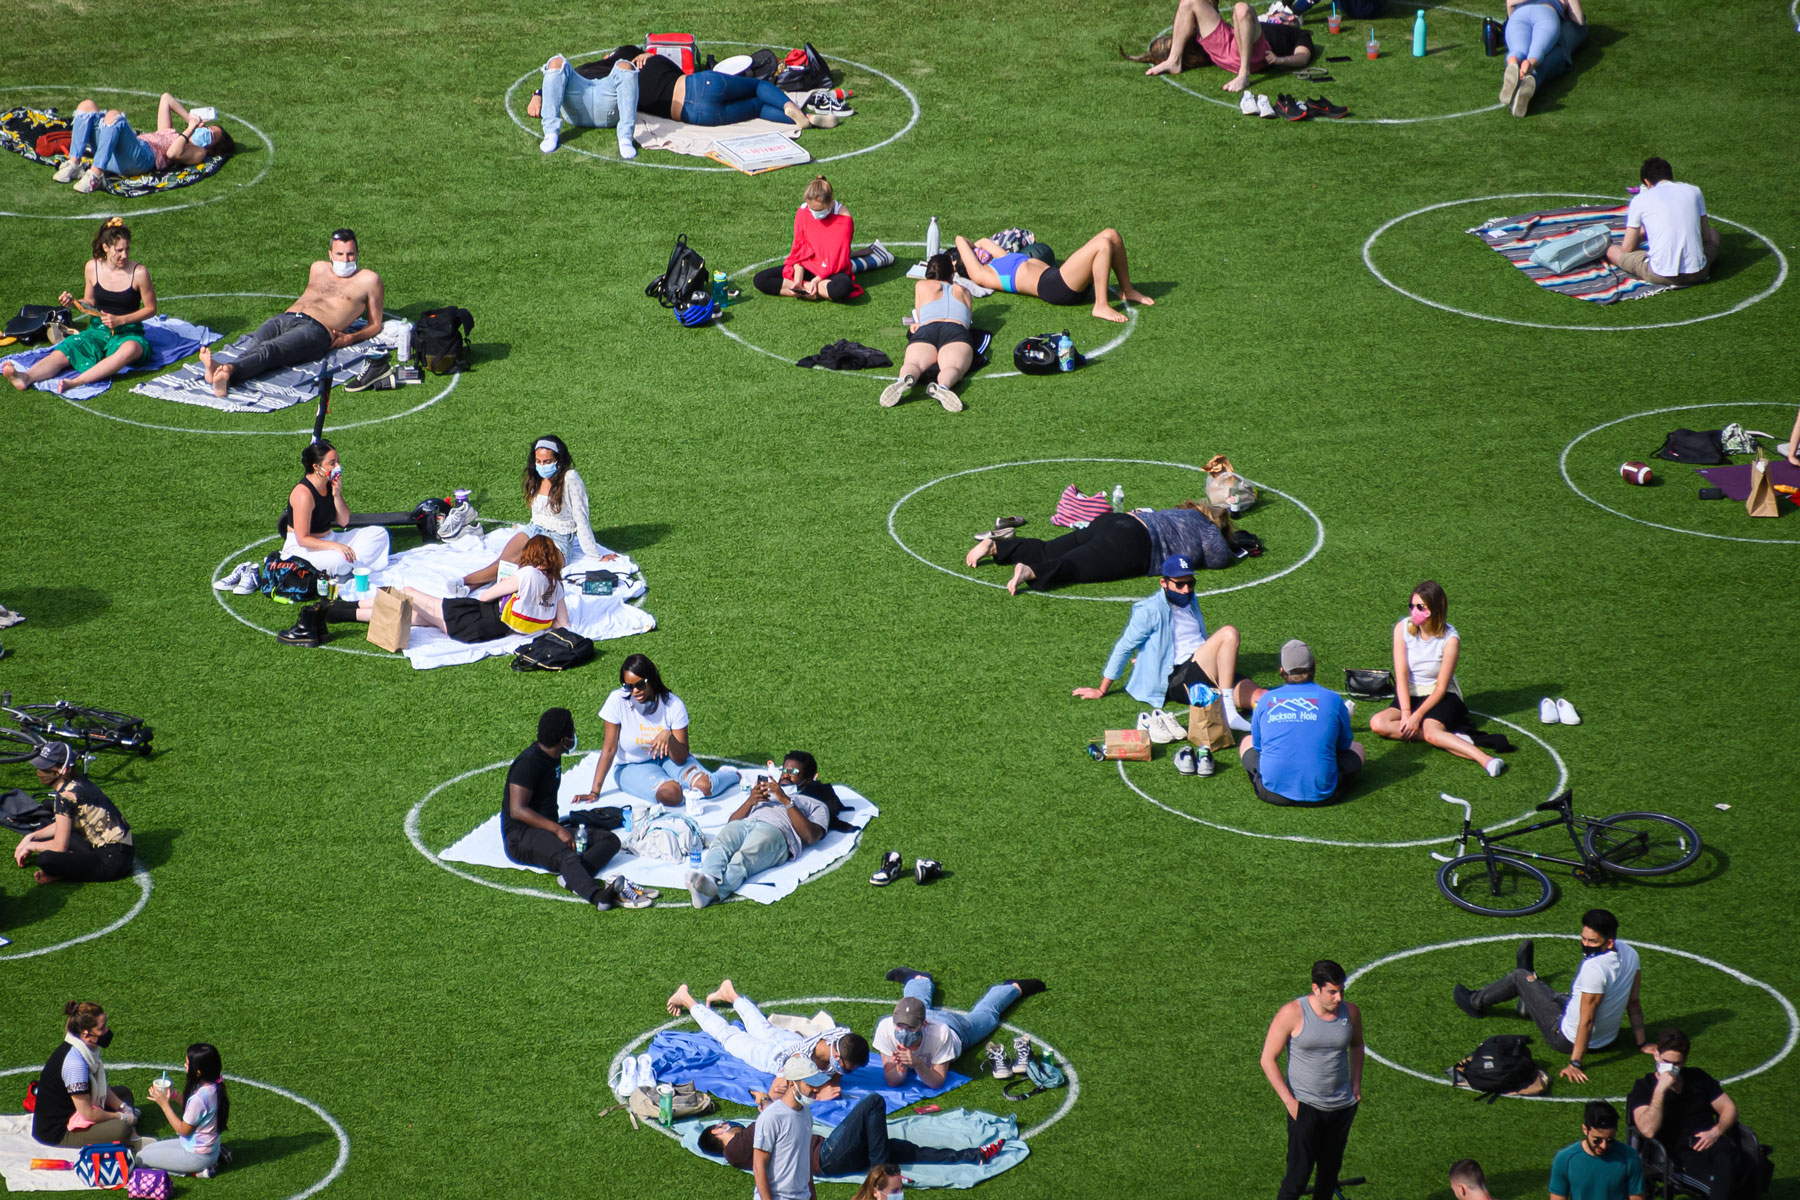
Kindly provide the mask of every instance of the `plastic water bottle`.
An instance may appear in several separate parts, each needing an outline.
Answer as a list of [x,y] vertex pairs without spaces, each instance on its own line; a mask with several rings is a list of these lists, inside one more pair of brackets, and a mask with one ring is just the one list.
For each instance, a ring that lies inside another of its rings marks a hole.
[[1124,511],[1124,494],[1122,486],[1116,483],[1111,496],[1111,503],[1112,509],[1116,512],[1120,512]]
[[575,842],[575,850],[578,855],[585,853],[588,845],[589,833],[589,826],[584,823],[577,827]]
[[634,806],[627,805],[622,808],[622,829],[628,834],[632,833],[634,826]]
[[1069,372],[1075,368],[1073,341],[1065,330],[1057,339],[1057,350],[1059,369],[1063,372]]
[[702,865],[702,848],[697,842],[689,848],[687,864],[689,872],[700,872]]
[[1414,57],[1424,57],[1426,53],[1426,24],[1424,10],[1419,8],[1416,16],[1413,31],[1412,53]]
[[941,238],[938,220],[934,215],[929,222],[926,239],[926,257],[930,258],[940,252]]
[[716,308],[724,308],[727,303],[726,289],[727,285],[727,277],[724,271],[714,271],[712,277],[712,288],[713,300]]

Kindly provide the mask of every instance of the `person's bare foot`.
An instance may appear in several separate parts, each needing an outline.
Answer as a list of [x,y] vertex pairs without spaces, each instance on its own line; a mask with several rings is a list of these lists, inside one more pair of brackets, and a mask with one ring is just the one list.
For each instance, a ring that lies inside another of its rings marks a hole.
[[69,376],[64,376],[57,379],[54,386],[56,391],[59,396],[64,394],[66,388],[70,383],[73,377]]
[[33,880],[40,885],[57,882],[56,877],[50,875],[41,869],[34,870]]
[[984,538],[974,546],[965,558],[965,565],[971,568],[977,567],[982,559],[994,554],[998,548],[992,538]]
[[672,1015],[679,1016],[685,1011],[695,1006],[697,1002],[692,995],[687,984],[683,982],[669,998],[666,1004],[667,1009]]
[[1129,318],[1124,314],[1112,309],[1109,304],[1102,301],[1095,306],[1093,314],[1096,318],[1117,323],[1127,323]]
[[230,364],[214,364],[211,349],[202,346],[198,356],[203,367],[203,377],[212,388],[218,398],[225,398],[229,389],[230,377]]
[[706,1003],[709,1005],[720,1002],[733,1004],[740,998],[731,979],[724,979],[715,990],[706,997]]
[[1007,586],[1008,593],[1016,595],[1020,586],[1028,583],[1036,578],[1035,573],[1029,566],[1023,563],[1017,563],[1015,567],[1014,573]]
[[1232,93],[1242,92],[1248,83],[1248,73],[1233,78],[1222,85],[1222,90]]
[[29,385],[19,372],[13,362],[0,363],[0,373],[20,392],[28,389]]
[[527,117],[534,119],[541,117],[542,109],[542,96],[541,91],[534,91],[528,103],[527,110]]
[[1134,288],[1125,288],[1120,291],[1124,298],[1132,303],[1147,306],[1154,306],[1155,302],[1151,297]]
[[1178,74],[1182,72],[1183,66],[1179,54],[1160,63],[1154,64],[1146,70],[1146,76],[1154,76],[1162,74]]

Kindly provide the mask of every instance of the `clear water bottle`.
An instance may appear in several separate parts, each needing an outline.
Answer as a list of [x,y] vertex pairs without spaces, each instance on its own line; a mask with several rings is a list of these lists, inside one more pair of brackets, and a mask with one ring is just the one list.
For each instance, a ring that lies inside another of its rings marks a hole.
[[938,220],[934,215],[929,222],[926,240],[926,255],[928,259],[940,252],[941,244],[941,237]]
[[1111,501],[1112,507],[1115,512],[1120,512],[1124,511],[1124,493],[1121,485],[1115,484],[1111,497]]
[[1066,330],[1057,337],[1057,352],[1059,369],[1063,372],[1072,371],[1075,366],[1073,341]]
[[575,842],[575,850],[578,855],[585,853],[588,845],[589,833],[589,826],[584,823],[577,827]]
[[687,867],[690,872],[699,872],[702,868],[702,848],[697,842],[690,847],[688,854]]

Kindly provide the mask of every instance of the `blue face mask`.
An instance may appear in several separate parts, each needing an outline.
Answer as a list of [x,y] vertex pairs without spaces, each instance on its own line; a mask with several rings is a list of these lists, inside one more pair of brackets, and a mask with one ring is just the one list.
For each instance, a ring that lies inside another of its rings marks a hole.
[[535,469],[540,478],[548,480],[554,477],[558,470],[559,464],[555,462],[550,463],[539,463],[535,464]]
[[191,140],[192,144],[203,149],[208,147],[212,144],[214,137],[212,130],[207,127],[203,126],[196,129]]
[[911,1048],[917,1047],[922,1041],[922,1029],[914,1030],[896,1026],[894,1030],[896,1041],[899,1045]]
[[1191,605],[1193,601],[1193,596],[1191,592],[1177,592],[1164,587],[1163,591],[1165,598],[1172,607],[1185,608]]

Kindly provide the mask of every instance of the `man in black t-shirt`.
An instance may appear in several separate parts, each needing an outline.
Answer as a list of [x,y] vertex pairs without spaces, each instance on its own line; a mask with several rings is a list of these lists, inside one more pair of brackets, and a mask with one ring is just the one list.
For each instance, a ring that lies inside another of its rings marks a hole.
[[618,875],[603,886],[594,876],[621,849],[619,839],[610,832],[589,826],[590,842],[580,855],[575,851],[576,833],[558,822],[558,794],[562,757],[576,748],[577,738],[572,714],[565,708],[551,708],[540,716],[537,741],[525,749],[512,763],[507,774],[500,811],[503,845],[509,860],[543,868],[555,872],[564,887],[603,912],[617,905],[635,908],[647,907],[655,897]]
[[1667,1150],[1678,1172],[1698,1181],[1709,1181],[1712,1200],[1731,1200],[1743,1166],[1730,1131],[1737,1119],[1736,1105],[1709,1072],[1685,1065],[1690,1045],[1688,1036],[1679,1029],[1666,1029],[1656,1039],[1656,1070],[1636,1081],[1627,1099],[1627,1120],[1645,1138],[1654,1138]]

